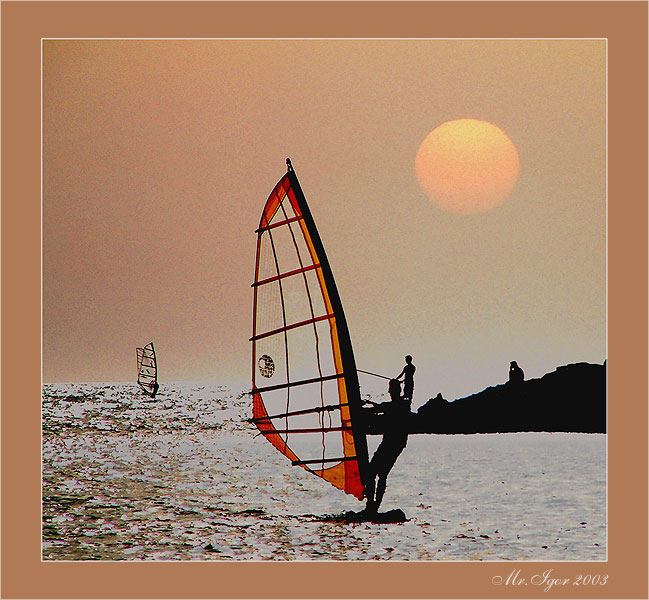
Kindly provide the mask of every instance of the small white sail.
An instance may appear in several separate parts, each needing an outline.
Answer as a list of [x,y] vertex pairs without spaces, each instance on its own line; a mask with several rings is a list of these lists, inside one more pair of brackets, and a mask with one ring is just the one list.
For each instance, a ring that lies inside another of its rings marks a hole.
[[159,386],[157,382],[157,364],[155,350],[152,342],[141,348],[136,348],[138,377],[137,381],[144,392],[154,398],[158,390]]

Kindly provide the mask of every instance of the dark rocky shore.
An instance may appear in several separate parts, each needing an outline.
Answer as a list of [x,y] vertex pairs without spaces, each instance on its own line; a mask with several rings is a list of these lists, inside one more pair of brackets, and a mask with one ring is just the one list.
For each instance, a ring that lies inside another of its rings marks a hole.
[[[410,416],[410,433],[462,434],[485,433],[538,432],[561,432],[606,433],[606,364],[576,363],[560,367],[538,379],[532,379],[517,383],[511,382],[491,387],[473,395],[450,402],[439,396],[430,400]],[[383,432],[385,424],[378,420],[370,424],[370,433],[378,434]]]

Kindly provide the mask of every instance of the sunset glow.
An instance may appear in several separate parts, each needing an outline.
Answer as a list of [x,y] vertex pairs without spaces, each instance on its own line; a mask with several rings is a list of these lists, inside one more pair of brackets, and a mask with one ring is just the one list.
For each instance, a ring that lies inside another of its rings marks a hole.
[[[502,382],[511,360],[517,360],[528,377],[540,377],[560,365],[581,361],[602,364],[606,355],[606,40],[130,39],[55,39],[43,41],[43,183],[42,222],[43,382],[136,381],[135,347],[154,341],[161,385],[173,381],[250,382],[251,294],[260,212],[291,157],[330,260],[346,316],[358,368],[388,376],[397,374],[407,353],[418,366],[413,411],[439,393],[451,401]],[[362,374],[363,393],[387,393],[384,379]],[[272,353],[259,364],[267,374],[282,368]]]
[[472,119],[461,119],[446,122],[432,130],[423,141],[416,155],[415,166],[418,180],[421,188],[434,204],[445,210],[462,214],[473,214],[486,212],[501,204],[511,192],[517,179],[519,168],[518,152],[509,137],[498,127],[488,122]]

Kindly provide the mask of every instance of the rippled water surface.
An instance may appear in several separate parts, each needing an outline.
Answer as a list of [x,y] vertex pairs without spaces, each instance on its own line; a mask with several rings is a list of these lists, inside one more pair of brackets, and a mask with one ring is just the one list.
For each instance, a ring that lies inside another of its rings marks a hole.
[[[382,510],[401,508],[409,520],[400,524],[344,523],[331,518],[364,505],[288,461],[243,420],[249,416],[249,395],[228,385],[163,384],[155,401],[143,395],[135,384],[45,384],[43,391],[43,559],[48,560],[555,560],[606,560],[606,439],[605,435],[535,433],[455,436],[413,435],[390,475]],[[378,445],[380,437],[369,437],[370,452]]]

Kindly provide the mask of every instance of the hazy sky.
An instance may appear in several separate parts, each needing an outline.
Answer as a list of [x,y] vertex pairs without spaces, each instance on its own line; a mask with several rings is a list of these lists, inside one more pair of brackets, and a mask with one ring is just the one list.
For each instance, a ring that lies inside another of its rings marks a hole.
[[[43,168],[43,381],[135,381],[135,347],[154,340],[158,355],[160,380],[250,380],[250,345],[256,229],[266,198],[285,170],[285,158],[290,156],[325,245],[346,313],[358,368],[390,375],[398,375],[407,352],[417,366],[414,408],[439,392],[451,400],[505,381],[510,361],[516,359],[530,379],[573,361],[602,362],[606,357],[606,52],[604,40],[268,40],[68,41],[44,41]],[[521,174],[507,202],[486,214],[466,216],[444,212],[432,204],[418,186],[413,162],[421,141],[438,124],[456,118],[486,119],[505,131],[518,149]],[[384,382],[361,376],[363,391],[383,390]]]

